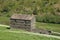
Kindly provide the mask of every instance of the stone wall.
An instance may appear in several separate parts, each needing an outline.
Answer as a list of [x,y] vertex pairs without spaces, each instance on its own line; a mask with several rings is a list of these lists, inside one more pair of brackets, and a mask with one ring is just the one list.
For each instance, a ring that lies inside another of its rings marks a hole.
[[35,28],[35,30],[34,28],[32,32],[44,34],[51,34],[51,31],[43,29],[39,29]]
[[28,31],[31,31],[32,28],[31,25],[32,27],[31,20],[20,20],[16,19],[12,19],[11,18],[10,23],[11,28],[14,28],[25,29]]

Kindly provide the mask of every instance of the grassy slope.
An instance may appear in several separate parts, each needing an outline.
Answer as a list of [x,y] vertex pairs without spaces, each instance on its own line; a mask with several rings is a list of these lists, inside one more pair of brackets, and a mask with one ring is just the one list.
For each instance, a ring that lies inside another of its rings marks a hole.
[[[2,16],[2,18],[0,18],[0,22],[4,23],[4,24],[8,24],[7,22],[9,22],[9,18],[12,14],[14,14],[14,13],[28,13],[28,14],[30,13],[30,14],[34,12],[32,12],[35,9],[37,11],[37,13],[39,15],[42,17],[40,19],[44,19],[45,20],[46,18],[44,18],[46,15],[49,15],[50,16],[50,15],[55,15],[55,17],[53,16],[53,18],[48,17],[47,19],[52,19],[50,21],[54,21],[54,20],[60,22],[60,15],[59,15],[59,12],[57,12],[57,9],[59,9],[60,10],[59,8],[60,8],[59,5],[57,7],[55,7],[55,4],[60,4],[60,0],[15,0],[13,1],[13,0],[2,0],[0,1],[0,17]],[[56,16],[56,15],[59,15],[59,16]],[[6,20],[3,20],[3,18]],[[35,8],[36,8],[36,9]],[[45,15],[45,16],[44,15]],[[56,20],[55,19],[56,19]]]
[[[35,3],[33,3],[34,0],[19,0],[19,1],[17,1],[15,0],[13,1],[13,0],[8,0],[8,3],[7,0],[4,0],[4,2],[2,0],[0,1],[0,14],[1,16],[0,16],[0,23],[2,23],[2,24],[9,24],[9,19],[10,17],[9,16],[11,16],[13,13],[22,13],[26,11],[23,11],[25,7],[27,11],[28,10],[29,13],[31,13],[31,11],[33,11],[33,9],[35,9],[35,5],[37,8],[38,11],[37,12],[38,12],[38,15],[41,15],[41,16],[46,17],[44,16],[45,14],[46,10],[49,15],[48,16],[49,16],[54,13],[51,13],[51,11],[55,11],[56,9],[58,9],[59,5],[58,6],[57,8],[53,7],[55,5],[54,2],[56,2],[56,4],[60,4],[60,0],[49,0],[49,3],[47,4],[47,6],[45,6],[46,4],[44,3],[44,0],[35,0]],[[37,23],[37,25],[36,25],[38,28],[48,29],[48,30],[53,30],[54,31],[60,32],[60,27],[59,26],[60,26],[60,24],[46,24],[46,23]],[[1,11],[3,11],[4,9],[7,9],[8,10],[8,12],[1,12]],[[59,17],[55,17],[55,18],[58,18],[60,22],[60,16]],[[43,9],[44,13],[41,12]],[[52,4],[51,6],[50,4]],[[24,6],[23,8],[22,6]],[[24,4],[23,1],[24,1]],[[17,11],[16,10],[17,9]],[[56,14],[55,14],[56,15]],[[58,15],[58,14],[57,15]],[[38,17],[39,18],[39,17]],[[41,17],[42,18],[42,17]],[[53,18],[52,18],[53,19]],[[54,20],[53,20],[54,21]],[[57,21],[57,20],[56,20]]]
[[[36,27],[39,28],[40,28],[53,31],[58,32],[60,32],[60,24],[56,24],[48,23],[44,23],[36,22]],[[5,30],[7,29],[3,27],[4,31]],[[1,26],[0,29],[2,29]]]
[[60,32],[60,24],[55,24],[47,23],[43,23],[37,22],[36,25],[37,28],[40,28],[50,30],[57,32]]
[[39,36],[31,35],[27,34],[15,33],[4,32],[0,32],[0,40],[60,40],[58,39],[52,38],[42,37],[44,36]]
[[[16,33],[8,32],[9,31],[5,28],[7,27],[0,27],[0,31],[1,29],[0,34],[0,40],[58,40],[60,39],[52,38],[48,38],[43,36],[39,36],[27,34],[22,33],[24,34],[20,33]],[[4,32],[4,30],[7,30],[7,32]]]

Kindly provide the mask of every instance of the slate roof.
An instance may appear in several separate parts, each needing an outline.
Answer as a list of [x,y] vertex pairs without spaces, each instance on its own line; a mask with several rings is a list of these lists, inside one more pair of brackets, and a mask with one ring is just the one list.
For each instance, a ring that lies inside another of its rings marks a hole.
[[22,14],[13,14],[11,17],[11,19],[20,19],[27,20],[31,20],[34,16],[34,15]]

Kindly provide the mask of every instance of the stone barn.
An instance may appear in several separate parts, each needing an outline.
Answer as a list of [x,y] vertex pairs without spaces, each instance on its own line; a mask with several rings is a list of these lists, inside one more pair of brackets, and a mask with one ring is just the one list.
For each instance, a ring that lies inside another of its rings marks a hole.
[[11,16],[10,21],[10,27],[13,28],[24,29],[22,30],[33,31],[31,30],[35,29],[35,19],[34,15],[22,14],[15,14]]

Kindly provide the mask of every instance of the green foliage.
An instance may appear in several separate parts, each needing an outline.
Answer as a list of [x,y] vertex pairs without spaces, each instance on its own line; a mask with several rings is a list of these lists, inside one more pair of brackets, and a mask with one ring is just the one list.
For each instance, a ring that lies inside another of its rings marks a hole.
[[33,14],[36,15],[37,15],[38,10],[37,10],[36,6],[33,11]]
[[51,23],[55,23],[60,24],[60,17],[56,15],[47,14],[40,16],[41,15],[36,16],[36,21],[39,22]]
[[[56,4],[60,4],[60,1],[59,3],[60,0],[2,0],[0,2],[1,7],[0,5],[0,14],[3,18],[3,16],[7,18],[6,20],[8,20],[8,19],[11,15],[16,13],[27,14],[33,14],[37,15],[36,20],[37,18],[37,21],[41,22],[45,22],[56,23],[60,23],[59,19],[60,21],[60,13],[59,15],[60,11],[59,5],[57,6],[59,7],[55,7],[55,3]],[[49,18],[48,15],[47,14],[49,14]],[[43,15],[45,16],[40,16]],[[0,20],[0,22],[1,22],[1,21]]]

